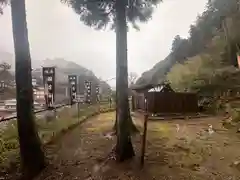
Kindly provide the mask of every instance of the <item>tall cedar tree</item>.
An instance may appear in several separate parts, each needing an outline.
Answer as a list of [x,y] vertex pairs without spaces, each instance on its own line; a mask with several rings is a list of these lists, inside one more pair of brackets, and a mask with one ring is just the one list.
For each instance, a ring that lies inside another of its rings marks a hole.
[[117,133],[116,156],[118,161],[122,161],[134,157],[134,151],[132,145],[130,133],[133,124],[131,118],[129,109],[128,94],[128,71],[127,48],[127,22],[130,22],[134,28],[138,29],[137,22],[145,22],[150,19],[155,6],[161,1],[159,0],[60,0],[69,5],[76,13],[80,15],[80,20],[84,22],[87,25],[95,28],[96,29],[102,29],[108,27],[115,29],[116,33],[116,77],[117,119]]
[[30,179],[37,174],[43,169],[45,165],[45,161],[44,154],[41,148],[41,144],[40,139],[36,130],[33,113],[33,94],[32,85],[31,64],[31,60],[29,47],[27,25],[26,21],[25,0],[11,0],[11,7],[12,23],[13,35],[15,54],[16,88],[17,94],[17,115],[18,129],[20,148],[21,162],[23,173],[23,179]]

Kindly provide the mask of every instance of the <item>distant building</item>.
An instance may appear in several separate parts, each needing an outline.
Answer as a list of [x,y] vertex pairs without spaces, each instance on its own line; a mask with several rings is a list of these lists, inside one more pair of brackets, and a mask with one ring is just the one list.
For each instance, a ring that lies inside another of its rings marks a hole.
[[44,87],[37,87],[33,89],[33,93],[34,97],[35,100],[42,99],[44,99]]
[[9,100],[5,100],[4,105],[5,110],[12,111],[16,111],[16,99],[11,99]]
[[42,105],[46,104],[45,103],[45,95],[44,97],[45,92],[44,87],[35,87],[33,90],[33,92],[34,100]]
[[[15,112],[16,110],[17,102],[16,104],[16,99],[8,99],[10,100],[5,100],[4,105],[4,109],[7,111]],[[37,109],[41,109],[42,107],[43,106],[39,103],[35,101],[34,102],[34,108]]]
[[[33,87],[38,86],[37,81],[37,79],[33,78],[32,79],[32,85]],[[16,87],[16,83],[15,80],[11,82],[11,86]]]

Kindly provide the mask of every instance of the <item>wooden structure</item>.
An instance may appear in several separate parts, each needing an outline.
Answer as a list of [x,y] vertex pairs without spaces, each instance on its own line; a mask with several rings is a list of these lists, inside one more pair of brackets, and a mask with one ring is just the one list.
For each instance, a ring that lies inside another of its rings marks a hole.
[[[160,84],[156,85],[148,85],[141,87],[136,87],[132,89],[135,91],[132,102],[135,111],[136,110],[140,110],[144,111],[146,108],[149,113],[156,114],[180,114],[197,113],[198,111],[198,104],[197,95],[193,93],[182,93],[176,92],[171,88],[169,84]],[[145,103],[145,98],[147,101],[147,103]]]

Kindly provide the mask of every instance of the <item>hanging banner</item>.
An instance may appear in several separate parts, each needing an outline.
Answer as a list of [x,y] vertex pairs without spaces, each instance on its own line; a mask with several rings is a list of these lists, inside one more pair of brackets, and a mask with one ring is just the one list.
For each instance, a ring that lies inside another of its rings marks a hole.
[[3,94],[4,92],[4,90],[6,86],[4,81],[0,81],[0,93]]
[[89,104],[91,103],[91,82],[89,81],[85,81],[85,102]]
[[68,75],[69,86],[70,102],[71,106],[75,101],[76,103],[77,93],[77,76],[75,75]]
[[96,101],[99,102],[100,102],[100,90],[99,85],[96,85]]
[[52,109],[54,107],[55,97],[55,67],[43,67],[43,79],[44,89],[46,105],[48,109]]

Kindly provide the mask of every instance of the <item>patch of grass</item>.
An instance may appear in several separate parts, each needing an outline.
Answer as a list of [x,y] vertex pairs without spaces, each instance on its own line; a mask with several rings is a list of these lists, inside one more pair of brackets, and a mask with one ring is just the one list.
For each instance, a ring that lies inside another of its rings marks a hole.
[[162,124],[157,123],[153,123],[151,129],[153,131],[158,133],[159,135],[160,137],[160,135],[163,136],[167,137],[171,132],[171,128],[168,124],[160,123]]
[[10,158],[13,153],[14,155],[15,150],[18,149],[19,145],[18,142],[17,125],[16,121],[9,121],[5,126],[0,132],[0,164],[4,163],[5,166],[7,164],[3,162],[6,162],[8,159],[9,156]]
[[[61,133],[65,132],[72,127],[77,125],[87,118],[97,114],[103,112],[110,110],[109,108],[109,104],[102,104],[98,105],[89,105],[91,106],[84,105],[80,106],[79,117],[76,106],[70,107],[72,108],[67,107],[63,108],[60,112],[57,112],[57,119],[53,116],[50,118],[42,118],[40,119],[36,118],[36,124],[39,136],[43,144],[49,143],[50,142]],[[3,128],[0,132],[0,169],[6,169],[11,166],[11,162],[15,161],[19,159],[19,147],[17,127],[17,120],[12,120],[6,123],[6,128]],[[114,109],[114,105],[113,107],[112,109]]]
[[190,169],[195,171],[200,165],[202,163],[207,152],[208,151],[204,149],[207,147],[198,148],[200,147],[196,144],[200,143],[194,140],[181,139],[181,140],[176,141],[176,142],[168,147],[168,154],[170,154],[169,165],[171,167],[178,167]]
[[[148,140],[148,152],[152,154],[148,156],[147,161],[155,160],[158,164],[161,162],[163,163],[161,168],[165,168],[169,169],[176,168],[184,169],[188,171],[198,171],[203,162],[207,160],[212,153],[211,147],[204,143],[205,141],[200,140],[190,135],[191,131],[188,131],[188,126],[180,125],[180,128],[177,132],[177,126],[178,122],[174,123],[156,122],[149,121],[148,132],[147,136]],[[158,153],[162,154],[162,157],[157,157],[153,155]],[[151,168],[156,168],[155,166]],[[204,136],[206,135],[201,135]]]
[[235,108],[233,108],[229,107],[227,113],[228,111],[229,117],[227,117],[227,118],[223,120],[222,125],[227,129],[231,129],[237,127],[235,128],[239,128],[240,124],[240,113],[239,109]]

